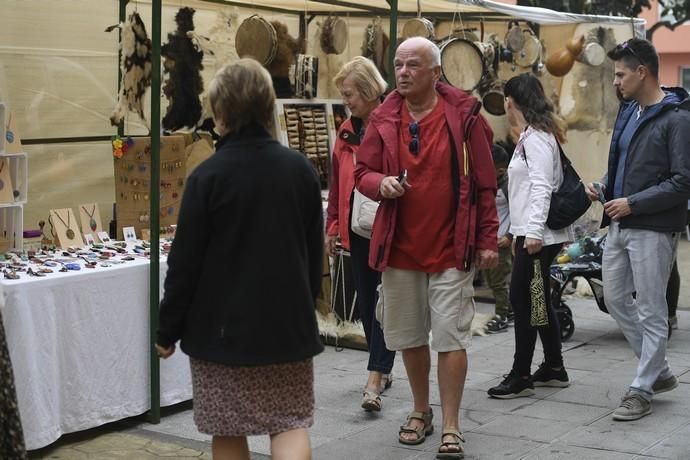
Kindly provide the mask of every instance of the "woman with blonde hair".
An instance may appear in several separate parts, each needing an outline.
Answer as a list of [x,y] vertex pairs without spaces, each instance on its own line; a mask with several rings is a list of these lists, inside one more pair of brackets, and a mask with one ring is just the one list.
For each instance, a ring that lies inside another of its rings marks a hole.
[[333,81],[340,92],[344,103],[350,111],[351,115],[340,127],[332,156],[332,166],[326,224],[326,245],[328,253],[333,257],[336,252],[336,245],[338,241],[344,250],[350,250],[358,307],[369,351],[368,371],[369,376],[363,391],[361,407],[368,411],[380,411],[382,407],[381,395],[392,383],[391,373],[395,352],[387,349],[384,340],[381,326],[375,317],[375,309],[377,298],[377,287],[380,281],[380,274],[369,267],[368,263],[369,251],[369,239],[352,231],[351,221],[354,186],[354,166],[356,162],[356,154],[368,122],[369,116],[379,105],[387,85],[372,61],[359,55],[344,65]]
[[169,256],[156,347],[162,359],[171,356],[178,340],[191,362],[195,422],[200,432],[212,435],[213,459],[250,459],[246,436],[270,434],[272,458],[305,460],[312,457],[307,428],[313,424],[314,401],[313,356],[323,351],[313,307],[321,284],[323,248],[323,214],[318,176],[304,155],[281,146],[271,135],[276,98],[269,73],[253,59],[242,59],[222,68],[215,76],[208,90],[219,140],[214,154],[193,171],[186,182],[176,234]]
[[[510,126],[521,133],[508,168],[509,211],[511,223],[510,232],[513,236],[513,252],[515,256],[510,287],[510,299],[515,319],[515,354],[512,368],[500,384],[488,390],[489,397],[505,399],[534,395],[534,386],[567,387],[570,380],[563,364],[559,323],[548,294],[550,278],[550,266],[564,242],[573,240],[570,227],[558,230],[550,229],[546,223],[553,193],[563,181],[563,172],[560,155],[560,142],[565,141],[563,123],[555,113],[553,105],[546,96],[541,82],[532,73],[524,73],[509,80],[504,89],[506,112]],[[544,351],[544,361],[532,376],[531,367],[537,335],[541,338]],[[538,318],[537,312],[542,312],[543,316]]]

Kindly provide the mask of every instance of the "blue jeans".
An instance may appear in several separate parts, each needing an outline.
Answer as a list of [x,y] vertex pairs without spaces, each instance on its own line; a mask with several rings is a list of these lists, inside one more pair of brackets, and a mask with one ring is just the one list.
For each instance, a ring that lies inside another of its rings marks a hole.
[[350,249],[354,282],[357,295],[357,305],[367,341],[369,352],[369,358],[367,370],[380,372],[386,374],[391,372],[395,356],[395,352],[387,349],[380,323],[375,319],[375,313],[377,298],[377,287],[380,281],[380,273],[370,268],[368,264],[370,240],[357,235],[350,231]]
[[[620,328],[639,360],[637,374],[629,389],[650,400],[653,394],[652,386],[658,378],[667,379],[673,374],[666,359],[666,352],[668,328],[668,313],[665,293],[673,262],[678,239],[676,234],[637,229],[622,229],[616,221],[610,225],[603,256],[602,271],[605,302],[610,314],[617,322]],[[631,295],[636,292],[635,300]]]

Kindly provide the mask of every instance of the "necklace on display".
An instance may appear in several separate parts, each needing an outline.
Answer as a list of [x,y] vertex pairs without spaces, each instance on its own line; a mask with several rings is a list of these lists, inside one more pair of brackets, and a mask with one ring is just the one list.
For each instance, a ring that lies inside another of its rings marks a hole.
[[3,159],[0,164],[0,190],[4,189],[4,182],[1,177],[2,172],[5,166],[6,161]]
[[95,212],[96,208],[96,204],[94,204],[91,212],[89,214],[89,212],[83,205],[82,207],[83,211],[87,214],[90,219],[89,221],[89,225],[92,231],[96,231],[97,229],[97,223],[94,217]]
[[12,114],[10,111],[6,128],[6,132],[5,136],[8,143],[13,143],[14,139],[14,135],[10,128],[12,118]]
[[67,227],[66,234],[67,238],[71,240],[74,239],[75,235],[74,231],[71,228],[70,223],[71,213],[68,209],[67,216],[67,222],[61,217],[57,211],[55,211],[55,214],[62,223]]

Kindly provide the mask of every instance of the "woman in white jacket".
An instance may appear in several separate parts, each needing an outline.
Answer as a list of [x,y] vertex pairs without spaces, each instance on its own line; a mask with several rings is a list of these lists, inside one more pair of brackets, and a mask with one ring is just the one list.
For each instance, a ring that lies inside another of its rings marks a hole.
[[[534,386],[568,387],[569,383],[568,375],[563,365],[559,325],[548,294],[550,265],[564,243],[572,239],[572,229],[552,230],[546,224],[552,194],[561,184],[563,176],[559,152],[559,142],[564,140],[564,133],[559,120],[538,79],[529,72],[509,79],[504,89],[506,111],[510,125],[521,133],[508,168],[509,184],[510,231],[514,236],[513,245],[514,261],[510,290],[510,297],[515,317],[515,354],[512,368],[501,383],[488,391],[489,396],[504,399],[534,395]],[[535,373],[531,376],[531,365],[538,333],[544,348],[544,361]],[[539,321],[539,311],[543,315]]]

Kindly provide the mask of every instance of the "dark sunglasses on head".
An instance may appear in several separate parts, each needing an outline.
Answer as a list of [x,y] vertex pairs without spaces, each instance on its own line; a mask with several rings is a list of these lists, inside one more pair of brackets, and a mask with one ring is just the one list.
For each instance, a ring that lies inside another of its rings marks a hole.
[[419,126],[417,122],[412,122],[409,126],[409,131],[412,137],[412,138],[408,146],[409,150],[413,155],[417,155],[420,149],[419,130]]
[[618,49],[627,51],[629,53],[640,62],[641,65],[645,65],[644,61],[641,58],[634,50],[631,45],[630,40],[627,40],[621,44],[617,45]]

